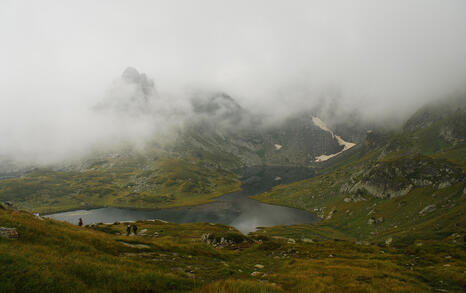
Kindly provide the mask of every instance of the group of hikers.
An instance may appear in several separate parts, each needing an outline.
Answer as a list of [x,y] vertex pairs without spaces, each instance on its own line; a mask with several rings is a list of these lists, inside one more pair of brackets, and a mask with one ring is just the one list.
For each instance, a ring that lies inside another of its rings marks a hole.
[[[133,225],[132,226],[133,234],[136,235],[137,235],[137,232],[138,228],[135,224]],[[131,232],[131,225],[127,225],[126,232],[127,232],[127,236],[129,236]],[[82,218],[79,218],[78,226],[83,226],[83,222]]]
[[[137,235],[137,231],[138,227],[135,225],[133,225],[132,228],[134,235]],[[129,236],[131,231],[131,225],[128,225],[126,229],[127,233],[127,236]]]

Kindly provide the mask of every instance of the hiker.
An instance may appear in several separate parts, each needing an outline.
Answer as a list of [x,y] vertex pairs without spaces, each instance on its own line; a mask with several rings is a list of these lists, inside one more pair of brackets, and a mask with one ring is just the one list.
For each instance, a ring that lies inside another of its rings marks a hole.
[[127,236],[129,236],[131,231],[131,226],[129,225],[128,224],[126,230],[127,232]]
[[136,225],[133,225],[133,231],[134,235],[137,235],[137,229],[138,229]]
[[83,223],[82,218],[79,218],[79,221],[78,226],[81,226],[79,227],[83,226]]

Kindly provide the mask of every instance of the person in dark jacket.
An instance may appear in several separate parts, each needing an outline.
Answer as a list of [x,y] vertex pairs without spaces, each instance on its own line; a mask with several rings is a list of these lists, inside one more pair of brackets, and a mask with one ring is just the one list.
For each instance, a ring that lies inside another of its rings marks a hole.
[[79,218],[78,226],[81,226],[79,227],[83,226],[83,222],[82,218]]
[[131,225],[127,225],[126,232],[127,230],[127,236],[129,236],[131,231]]
[[136,225],[133,225],[133,231],[134,235],[137,235],[137,229],[138,229]]

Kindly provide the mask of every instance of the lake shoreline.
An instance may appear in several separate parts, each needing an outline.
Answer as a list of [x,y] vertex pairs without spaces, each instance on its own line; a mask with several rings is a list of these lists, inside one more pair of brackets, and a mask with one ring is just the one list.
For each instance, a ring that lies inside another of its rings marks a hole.
[[251,194],[246,192],[237,192],[235,193],[229,193],[219,197],[210,203],[195,206],[153,209],[126,208],[116,207],[104,207],[93,209],[80,209],[59,213],[55,213],[44,215],[44,217],[51,218],[76,224],[81,217],[86,225],[100,223],[109,223],[131,221],[142,221],[156,219],[179,224],[188,223],[211,223],[228,225],[234,227],[246,235],[251,232],[255,231],[257,227],[268,227],[280,225],[309,224],[313,224],[321,220],[313,213],[297,208],[264,203],[251,198]]

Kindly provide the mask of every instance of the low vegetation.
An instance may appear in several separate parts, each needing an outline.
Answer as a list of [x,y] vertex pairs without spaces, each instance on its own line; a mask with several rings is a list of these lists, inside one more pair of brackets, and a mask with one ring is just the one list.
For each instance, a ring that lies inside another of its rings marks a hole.
[[[465,269],[466,265],[466,197],[465,174],[466,163],[465,111],[458,109],[448,115],[421,112],[413,116],[399,133],[369,133],[365,142],[337,158],[329,160],[317,176],[297,182],[277,186],[268,192],[254,196],[260,201],[304,209],[317,214],[323,221],[312,225],[263,227],[245,236],[230,226],[206,223],[188,224],[173,224],[158,220],[131,222],[139,227],[138,235],[126,235],[127,223],[99,224],[83,227],[35,216],[28,212],[12,209],[10,205],[0,205],[0,226],[13,235],[12,229],[16,229],[19,238],[0,237],[0,292],[231,292],[464,292],[466,285]],[[238,190],[241,184],[235,175],[223,169],[204,153],[198,153],[192,158],[158,158],[108,159],[97,161],[79,170],[57,170],[35,169],[21,177],[0,180],[0,200],[11,200],[19,207],[31,211],[50,211],[92,206],[165,207],[203,203],[221,194]]]
[[187,160],[164,158],[159,160],[139,162],[120,164],[107,160],[99,161],[82,170],[65,170],[35,169],[27,172],[24,176],[0,180],[0,201],[13,201],[18,207],[37,212],[49,212],[83,208],[108,206],[119,207],[148,208],[162,208],[191,205],[209,202],[209,200],[223,194],[240,190],[240,182],[233,173],[214,167],[210,167],[198,160]]
[[370,133],[365,143],[355,151],[345,155],[318,176],[298,182],[274,187],[271,191],[253,197],[264,202],[304,209],[319,215],[322,221],[311,228],[304,227],[286,232],[277,227],[269,229],[281,235],[299,231],[305,237],[323,239],[348,239],[382,244],[387,243],[394,245],[411,245],[417,241],[434,240],[447,241],[451,235],[466,235],[466,214],[465,157],[466,149],[464,131],[465,111],[457,110],[451,115],[444,118],[438,117],[433,121],[425,121],[426,115],[418,114],[422,119],[411,119],[407,124],[404,131],[397,134]]
[[[383,247],[343,240],[312,240],[298,237],[291,239],[273,236],[273,229],[245,236],[229,226],[204,223],[194,224],[175,224],[158,221],[138,221],[139,235],[126,236],[126,223],[99,224],[88,227],[80,227],[49,219],[41,219],[26,212],[9,209],[0,209],[0,226],[16,227],[20,236],[18,240],[0,239],[0,292],[171,292],[372,292],[376,291],[423,292],[435,289],[461,291],[466,284],[464,277],[465,257],[464,244],[432,240],[419,245],[409,245],[402,248]],[[215,244],[206,241],[206,234],[215,235],[226,240]]]

